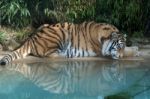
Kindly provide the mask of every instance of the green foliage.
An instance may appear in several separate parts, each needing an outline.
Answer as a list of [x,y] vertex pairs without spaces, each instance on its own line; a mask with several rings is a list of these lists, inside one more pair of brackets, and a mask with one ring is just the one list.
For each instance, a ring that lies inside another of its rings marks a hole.
[[97,12],[96,15],[97,18],[95,19],[98,21],[102,21],[110,23],[116,25],[120,30],[125,31],[126,31],[129,36],[132,36],[135,32],[141,36],[140,32],[143,33],[145,28],[145,24],[147,23],[150,11],[150,1],[146,0],[145,1],[139,0],[97,0],[96,11]]
[[86,19],[89,20],[89,19],[94,20],[95,14],[95,0],[91,1],[92,0],[64,0],[60,1],[54,0],[44,0],[46,1],[38,0],[3,0],[1,1],[0,2],[0,11],[2,12],[1,14],[2,24],[14,26],[16,27],[21,26],[25,26],[31,23],[31,22],[37,24],[43,24],[49,22],[65,22],[63,21],[78,22],[85,21]]
[[37,27],[42,24],[47,23],[51,23],[62,22],[66,21],[78,23],[85,21],[92,21],[94,20],[100,22],[105,22],[113,24],[118,27],[121,31],[123,31],[127,32],[129,36],[131,36],[136,33],[136,34],[141,36],[141,35],[144,31],[145,26],[148,20],[148,17],[150,21],[150,0],[60,0],[10,0],[1,0],[0,3],[1,21],[2,25],[9,25],[17,27],[21,27],[26,26],[32,23],[35,27]]
[[140,38],[145,36],[143,34],[142,31],[136,31],[138,32],[134,32],[132,35],[133,38]]
[[5,39],[5,33],[4,33],[0,31],[0,43],[2,43]]
[[30,15],[29,11],[27,7],[27,5],[24,0],[3,0],[1,1],[0,2],[0,9],[1,13],[2,23],[3,24],[9,25],[17,27],[18,26],[23,26],[27,24],[28,22],[29,24],[30,18],[29,19]]
[[49,7],[45,7],[44,11],[46,15],[46,16],[50,17],[52,16],[56,18],[58,20],[56,21],[62,22],[66,21],[73,22],[79,22],[87,20],[85,19],[90,19],[94,20],[95,14],[95,0],[91,1],[92,0],[63,0],[60,2],[61,1],[57,2],[59,1],[53,1],[52,6],[55,8],[51,9]]
[[65,13],[67,18],[68,18],[69,21],[74,22],[80,22],[88,20],[94,20],[95,16],[95,2],[96,4],[95,0],[69,0],[68,3],[68,4],[65,9],[66,9]]

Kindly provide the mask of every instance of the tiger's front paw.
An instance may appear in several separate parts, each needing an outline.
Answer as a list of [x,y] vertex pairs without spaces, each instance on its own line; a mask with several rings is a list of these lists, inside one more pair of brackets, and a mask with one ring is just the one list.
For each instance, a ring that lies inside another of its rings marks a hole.
[[136,46],[132,46],[134,47],[125,47],[124,54],[124,56],[129,57],[136,57],[141,55],[141,54],[138,47]]

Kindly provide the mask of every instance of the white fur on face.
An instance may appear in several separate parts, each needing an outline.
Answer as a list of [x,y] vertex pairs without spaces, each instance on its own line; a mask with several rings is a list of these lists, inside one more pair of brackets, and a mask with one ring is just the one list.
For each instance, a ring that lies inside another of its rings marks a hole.
[[107,56],[111,55],[110,51],[109,50],[112,44],[112,41],[111,40],[108,40],[104,41],[102,48],[102,54],[103,56]]
[[119,59],[119,55],[120,56],[118,51],[114,49],[111,50],[111,55],[113,59]]
[[112,47],[114,48],[110,50],[110,48],[113,42],[112,40],[108,40],[104,41],[102,48],[102,55],[105,56],[110,56],[114,59],[118,59],[123,56],[123,55],[118,52],[120,51],[118,51],[116,46]]

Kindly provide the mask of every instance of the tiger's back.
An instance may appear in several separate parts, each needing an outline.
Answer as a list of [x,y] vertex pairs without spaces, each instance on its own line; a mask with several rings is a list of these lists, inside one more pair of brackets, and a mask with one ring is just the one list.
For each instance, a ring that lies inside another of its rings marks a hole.
[[57,29],[61,28],[62,30],[62,32],[58,32],[56,33],[60,33],[59,35],[63,34],[62,35],[63,39],[61,41],[63,42],[63,46],[60,51],[58,56],[60,57],[60,56],[72,58],[73,57],[78,57],[95,56],[99,56],[101,55],[102,41],[104,39],[108,39],[111,33],[114,32],[119,32],[118,29],[113,26],[109,24],[103,23],[87,22],[83,22],[85,23],[79,24],[65,23],[61,24],[59,23],[55,25],[49,27],[51,27]]
[[118,33],[119,31],[117,28],[112,25],[104,23],[86,22],[80,24],[66,23],[60,23],[53,25],[45,24],[38,29],[37,29],[36,33],[26,40],[24,44],[16,50],[12,52],[12,53],[5,56],[1,59],[1,64],[5,64],[17,59],[23,58],[30,54],[40,57],[65,57],[69,58],[76,57],[98,56],[102,56],[102,52],[103,42],[106,40],[110,39],[112,33]]

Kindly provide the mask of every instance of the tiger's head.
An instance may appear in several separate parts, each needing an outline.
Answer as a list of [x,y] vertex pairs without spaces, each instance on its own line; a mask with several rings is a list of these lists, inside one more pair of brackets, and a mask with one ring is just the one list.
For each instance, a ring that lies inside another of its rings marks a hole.
[[113,32],[113,34],[112,32],[109,38],[110,39],[107,39],[103,41],[102,50],[102,55],[105,56],[110,56],[114,59],[118,59],[123,57],[123,55],[124,49],[126,45],[125,41],[126,43],[126,39],[125,35],[122,34],[118,32]]

